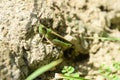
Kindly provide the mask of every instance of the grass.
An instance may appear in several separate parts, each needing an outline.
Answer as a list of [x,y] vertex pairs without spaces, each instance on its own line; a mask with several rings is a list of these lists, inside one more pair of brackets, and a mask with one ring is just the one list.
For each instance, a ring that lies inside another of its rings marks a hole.
[[[78,73],[74,73],[75,70],[74,67],[70,66],[65,66],[62,71],[62,74],[56,73],[55,76],[56,79],[60,79],[58,78],[65,80],[87,80],[87,79],[80,77]],[[49,70],[59,64],[63,61],[63,59],[59,59],[55,61],[54,61],[49,64],[46,65],[39,68],[27,77],[25,80],[32,80],[39,76],[45,72]]]
[[[74,72],[76,70],[71,66],[65,66],[62,71],[62,73],[56,73],[55,76],[56,79],[71,80],[89,80],[81,77],[80,76],[78,73]],[[25,80],[32,80],[39,76],[45,72],[50,70],[52,68],[56,66],[62,62],[63,60],[64,59],[59,59],[55,61],[54,61],[49,64],[46,65],[39,68],[31,74],[30,73],[30,77],[29,75]],[[118,74],[113,74],[112,71],[112,69],[106,65],[102,65],[99,71],[100,71],[101,74],[108,80],[120,80],[120,76],[116,75]],[[120,38],[106,37],[83,37],[86,39],[97,39],[115,41],[120,41]],[[113,66],[116,70],[120,71],[120,62],[115,62],[117,63],[113,63]]]
[[110,37],[83,37],[86,39],[99,39],[103,40],[116,41],[120,41],[120,38]]
[[49,70],[59,64],[64,60],[60,58],[61,59],[59,59],[48,64],[39,68],[27,77],[25,80],[32,80],[39,76],[45,72]]
[[56,73],[55,75],[55,79],[59,79],[68,80],[89,80],[82,77],[80,77],[80,76],[76,71],[75,73],[75,68],[71,66],[64,66],[64,67],[61,74],[60,73]]
[[[120,72],[120,62],[114,62],[112,65],[113,69],[108,66],[104,64],[103,64],[99,70],[100,74],[104,77],[105,77],[106,80],[120,80],[120,73],[118,76],[117,72],[119,72]],[[114,72],[115,70],[116,72]],[[114,71],[113,70],[114,68]]]
[[[116,72],[115,74],[112,69],[113,68],[111,68],[108,66],[104,64],[103,64],[99,70],[99,71],[103,77],[104,76],[106,79],[107,80],[120,80],[120,62],[114,62],[113,61],[112,66]],[[109,37],[84,37],[87,39],[98,39],[103,40],[116,41],[120,41],[120,38],[111,37],[107,36]],[[119,72],[119,75],[116,73]]]

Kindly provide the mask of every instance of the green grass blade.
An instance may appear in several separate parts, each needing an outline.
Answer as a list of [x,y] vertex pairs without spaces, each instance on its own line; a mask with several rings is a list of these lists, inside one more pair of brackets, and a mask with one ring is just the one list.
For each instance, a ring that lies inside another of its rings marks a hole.
[[38,76],[49,70],[62,62],[64,60],[61,58],[57,60],[52,62],[51,63],[46,65],[39,68],[29,76],[24,80],[33,80],[34,79]]
[[67,76],[63,74],[56,73],[55,75],[55,79],[59,79],[72,80],[88,80],[90,79],[86,79],[84,78],[79,76],[79,77]]
[[90,39],[97,39],[106,40],[119,41],[120,41],[120,38],[110,37],[85,37],[83,38]]

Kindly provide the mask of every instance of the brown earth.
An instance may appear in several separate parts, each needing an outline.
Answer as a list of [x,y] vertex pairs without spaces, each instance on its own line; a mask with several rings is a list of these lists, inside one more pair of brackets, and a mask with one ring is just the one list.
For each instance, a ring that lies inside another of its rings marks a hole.
[[[63,53],[63,52],[59,47],[54,45],[50,43],[45,39],[44,38],[41,42],[42,35],[38,33],[38,27],[40,23],[44,24],[46,27],[50,27],[51,28],[56,32],[65,37],[68,41],[72,42],[75,46],[75,51],[74,55],[76,56],[76,60],[67,61],[67,60],[63,62],[64,63],[59,66],[61,67],[57,67],[59,71],[65,65],[70,65],[75,67],[80,74],[80,75],[90,79],[91,80],[106,80],[101,76],[98,71],[99,67],[103,64],[106,64],[110,66],[112,65],[112,62],[120,62],[120,42],[116,41],[109,41],[94,39],[82,39],[85,37],[93,37],[104,36],[108,35],[114,37],[120,38],[120,0],[65,0],[0,0],[0,80],[23,80],[33,71],[39,67],[57,59],[59,55]],[[42,80],[44,80],[48,79],[48,74],[49,74],[50,79],[54,77],[54,73],[46,73],[41,76],[40,76]],[[86,56],[84,57],[80,57],[84,54],[86,54]],[[81,59],[81,58],[85,58],[86,59]],[[89,59],[88,57],[89,54]]]

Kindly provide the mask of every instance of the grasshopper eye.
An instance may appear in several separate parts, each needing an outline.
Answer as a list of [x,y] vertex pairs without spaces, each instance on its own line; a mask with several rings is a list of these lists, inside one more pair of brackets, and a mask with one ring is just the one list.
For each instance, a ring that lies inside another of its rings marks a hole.
[[43,27],[41,32],[44,34],[48,33],[47,32],[46,28]]
[[40,25],[39,28],[39,33],[44,34],[48,33],[47,32],[46,28],[42,25]]

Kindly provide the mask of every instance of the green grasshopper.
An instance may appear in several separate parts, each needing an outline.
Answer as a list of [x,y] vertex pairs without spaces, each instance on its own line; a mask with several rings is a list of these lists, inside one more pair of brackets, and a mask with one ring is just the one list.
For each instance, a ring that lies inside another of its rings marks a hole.
[[73,44],[65,39],[60,35],[48,28],[41,24],[39,26],[39,33],[43,34],[46,38],[50,40],[53,44],[59,46],[64,50],[71,48],[73,45]]

